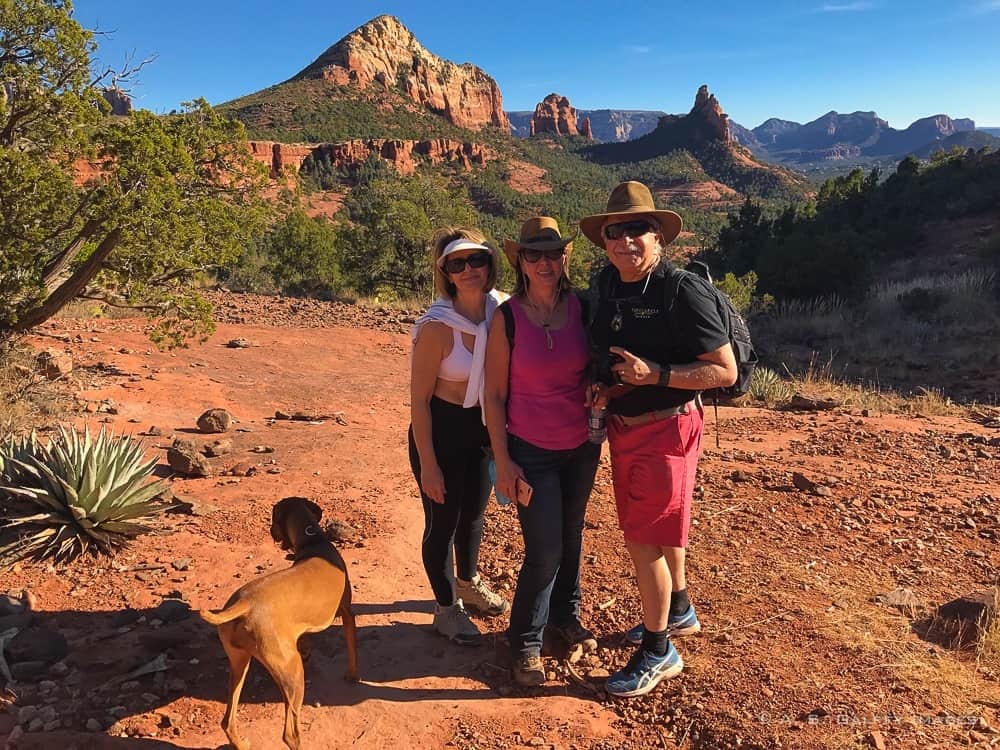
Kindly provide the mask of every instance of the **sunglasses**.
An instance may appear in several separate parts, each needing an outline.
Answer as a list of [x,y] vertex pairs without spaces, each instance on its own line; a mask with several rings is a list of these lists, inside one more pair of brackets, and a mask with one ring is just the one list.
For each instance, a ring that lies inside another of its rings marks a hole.
[[557,249],[543,250],[522,247],[520,251],[521,256],[526,261],[533,264],[539,262],[543,257],[550,261],[561,261],[565,254],[565,250],[561,248]]
[[634,239],[642,236],[646,234],[658,231],[658,228],[653,225],[649,222],[644,220],[636,220],[611,224],[604,228],[604,237],[609,240],[616,240],[620,239],[624,236]]
[[478,252],[462,258],[452,258],[446,259],[442,265],[443,269],[446,273],[453,274],[460,273],[465,269],[467,264],[471,268],[478,269],[487,265],[490,261],[490,254],[485,252]]

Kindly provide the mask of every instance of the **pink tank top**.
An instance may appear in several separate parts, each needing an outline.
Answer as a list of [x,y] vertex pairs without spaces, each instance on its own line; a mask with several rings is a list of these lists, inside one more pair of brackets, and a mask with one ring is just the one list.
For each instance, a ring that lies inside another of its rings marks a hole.
[[564,450],[576,448],[587,440],[587,415],[584,403],[586,393],[589,356],[587,337],[582,324],[579,301],[575,295],[569,294],[566,324],[558,330],[549,329],[553,345],[549,350],[544,329],[530,321],[521,306],[520,301],[512,298],[509,303],[514,315],[514,345],[511,352],[508,409],[508,432],[538,447],[554,450]]

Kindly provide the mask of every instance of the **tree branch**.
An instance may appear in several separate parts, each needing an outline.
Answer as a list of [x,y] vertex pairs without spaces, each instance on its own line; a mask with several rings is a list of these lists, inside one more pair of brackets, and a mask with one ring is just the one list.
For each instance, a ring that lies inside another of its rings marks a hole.
[[99,270],[106,259],[115,248],[121,239],[121,230],[117,228],[108,233],[88,259],[76,269],[70,277],[50,294],[40,305],[28,311],[14,323],[7,328],[5,332],[22,332],[33,328],[51,317],[65,305],[83,291],[86,286]]
[[73,240],[61,251],[47,263],[43,270],[43,282],[45,287],[51,294],[56,281],[63,273],[79,252],[84,243],[97,232],[101,223],[92,219],[87,221]]

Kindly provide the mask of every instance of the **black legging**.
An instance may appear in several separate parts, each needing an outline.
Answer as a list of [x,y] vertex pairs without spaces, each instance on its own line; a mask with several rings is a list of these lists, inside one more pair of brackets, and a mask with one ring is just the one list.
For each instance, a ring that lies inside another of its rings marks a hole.
[[[458,577],[469,581],[475,576],[483,530],[483,518],[491,487],[485,465],[485,448],[488,444],[488,434],[483,424],[479,407],[467,408],[433,397],[430,404],[433,447],[445,483],[445,503],[436,503],[420,490],[426,517],[422,546],[423,564],[438,604],[446,607],[454,603],[454,568],[457,563]],[[421,478],[420,462],[411,426],[408,435],[410,463],[419,487]]]

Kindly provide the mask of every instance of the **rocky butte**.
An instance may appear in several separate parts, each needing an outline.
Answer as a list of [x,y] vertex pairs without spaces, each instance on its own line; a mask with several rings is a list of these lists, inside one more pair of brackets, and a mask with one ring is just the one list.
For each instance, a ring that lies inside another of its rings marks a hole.
[[355,30],[336,43],[291,80],[319,78],[341,85],[354,84],[363,90],[374,85],[398,89],[415,102],[441,115],[456,126],[473,130],[492,125],[505,133],[510,133],[510,124],[504,111],[501,92],[495,80],[471,63],[456,64],[438,57],[424,48],[412,33],[396,18],[390,15],[381,15]]
[[529,135],[535,135],[545,133],[552,133],[556,135],[565,136],[585,135],[591,138],[589,119],[585,121],[585,133],[578,125],[578,111],[572,107],[568,98],[555,93],[551,93],[538,103],[530,123]]
[[714,94],[709,93],[707,85],[702,85],[698,89],[693,107],[686,116],[672,115],[665,115],[661,117],[657,127],[665,129],[683,122],[688,126],[687,130],[694,142],[715,140],[730,143],[734,141],[730,128],[728,115],[724,113],[721,105]]

